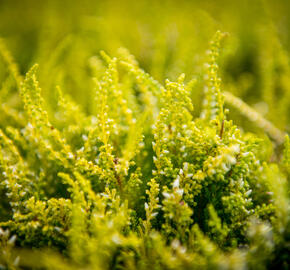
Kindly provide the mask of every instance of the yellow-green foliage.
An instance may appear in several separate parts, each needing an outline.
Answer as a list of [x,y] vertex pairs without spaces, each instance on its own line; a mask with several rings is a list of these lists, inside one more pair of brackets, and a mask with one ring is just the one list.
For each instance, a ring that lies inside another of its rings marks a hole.
[[[202,1],[89,1],[32,1],[0,2],[1,29],[4,37],[0,41],[0,269],[244,269],[290,269],[290,207],[289,203],[290,159],[289,125],[290,93],[290,75],[287,31],[282,27],[279,15],[287,21],[289,4],[279,1],[275,4],[268,1],[209,1],[208,5]],[[25,23],[10,20],[21,13]]]

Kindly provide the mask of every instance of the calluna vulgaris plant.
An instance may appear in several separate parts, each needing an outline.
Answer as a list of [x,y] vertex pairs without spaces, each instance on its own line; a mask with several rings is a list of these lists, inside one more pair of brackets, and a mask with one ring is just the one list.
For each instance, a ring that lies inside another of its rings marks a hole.
[[[203,78],[187,79],[183,73],[175,81],[167,80],[162,84],[140,68],[136,59],[125,49],[119,49],[115,58],[102,51],[89,61],[93,80],[93,90],[86,90],[88,110],[76,103],[62,86],[56,86],[53,92],[43,95],[38,80],[38,74],[43,67],[34,64],[23,78],[4,42],[0,40],[1,61],[6,66],[0,95],[1,107],[0,156],[0,269],[289,269],[290,253],[289,177],[290,173],[290,141],[287,135],[259,113],[233,94],[222,89],[219,68],[220,47],[226,35],[219,30],[214,36],[207,51],[207,60],[202,72]],[[232,109],[249,119],[270,137],[247,132],[237,127],[231,119]],[[200,116],[193,105],[201,84],[204,90]],[[266,78],[272,67],[266,67],[262,76]],[[284,108],[290,105],[283,99],[280,105]],[[270,90],[265,90],[264,97],[269,100]],[[284,97],[289,96],[289,86],[284,92]],[[284,59],[281,47],[280,58]],[[236,86],[230,84],[228,90]]]

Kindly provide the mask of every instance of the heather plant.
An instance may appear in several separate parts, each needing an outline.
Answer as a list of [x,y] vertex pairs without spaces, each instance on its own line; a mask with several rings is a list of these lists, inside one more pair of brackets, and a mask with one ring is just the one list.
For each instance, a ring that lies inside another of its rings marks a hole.
[[[13,47],[9,50],[9,38],[0,40],[0,195],[0,269],[289,269],[290,254],[289,171],[290,166],[289,111],[290,102],[288,53],[279,38],[274,21],[266,11],[272,5],[265,2],[261,20],[255,24],[255,35],[245,37],[256,41],[259,51],[235,44],[237,36],[217,30],[214,19],[202,4],[196,3],[196,21],[206,26],[199,42],[194,42],[192,37],[177,42],[172,28],[165,38],[156,33],[154,18],[149,19],[142,13],[140,19],[152,30],[140,30],[149,46],[154,41],[155,50],[141,54],[132,33],[117,32],[120,37],[107,37],[106,32],[111,33],[107,24],[85,15],[77,2],[72,2],[67,16],[72,16],[79,8],[80,16],[70,25],[77,26],[75,31],[60,41],[51,55],[47,55],[58,36],[35,26],[40,39],[39,50],[33,54],[39,65],[20,58],[19,64],[13,57]],[[103,19],[109,19],[112,27],[126,27],[135,20],[131,16],[140,9],[162,13],[159,27],[172,20],[172,9],[178,5],[166,0],[166,11],[158,1],[150,8],[144,0],[137,4],[129,1],[116,12],[108,3],[98,4],[103,10]],[[257,70],[249,70],[237,78],[238,63],[229,70],[233,56],[242,58],[254,51]],[[52,1],[46,13],[40,8],[38,13],[54,19],[51,26],[56,32],[59,18],[57,3]],[[94,52],[92,26],[98,26],[100,44],[107,50]],[[182,0],[174,15],[178,17],[189,16],[186,7],[193,7]],[[182,27],[181,34],[196,29],[188,20],[180,21]],[[131,3],[127,20],[118,14]],[[119,46],[124,33],[129,50]],[[84,1],[85,7],[88,2],[91,9],[97,6],[93,1]],[[42,21],[39,14],[29,22]],[[221,19],[225,24],[233,15]],[[262,27],[266,20],[269,31]],[[250,95],[254,86],[259,90]],[[231,14],[231,4],[226,11]],[[273,42],[265,44],[264,38]],[[49,25],[49,19],[42,24]]]

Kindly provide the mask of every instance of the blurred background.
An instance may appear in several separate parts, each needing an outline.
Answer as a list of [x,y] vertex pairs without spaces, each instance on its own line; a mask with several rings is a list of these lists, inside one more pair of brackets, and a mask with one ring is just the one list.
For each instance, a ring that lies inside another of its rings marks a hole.
[[[53,98],[56,85],[61,85],[64,91],[80,104],[87,113],[91,113],[88,96],[92,85],[92,77],[97,70],[92,68],[96,64],[100,49],[112,56],[118,56],[119,47],[125,47],[135,56],[141,67],[163,84],[165,78],[176,79],[180,73],[185,73],[187,80],[196,78],[198,82],[192,94],[192,98],[195,105],[195,114],[199,116],[203,91],[203,72],[210,41],[217,30],[230,33],[223,44],[220,60],[220,75],[222,79],[222,89],[231,92],[242,99],[281,129],[289,132],[290,106],[290,76],[289,61],[290,37],[290,5],[288,0],[242,0],[238,1],[226,0],[195,0],[191,1],[155,0],[110,0],[106,1],[88,0],[52,0],[48,1],[32,0],[0,0],[0,34],[19,67],[21,74],[25,74],[34,63],[39,63],[39,78],[43,93],[48,100]],[[232,107],[230,117],[246,130],[260,132],[250,120],[243,118],[237,110]],[[4,61],[0,61],[0,82],[4,82],[7,70]]]

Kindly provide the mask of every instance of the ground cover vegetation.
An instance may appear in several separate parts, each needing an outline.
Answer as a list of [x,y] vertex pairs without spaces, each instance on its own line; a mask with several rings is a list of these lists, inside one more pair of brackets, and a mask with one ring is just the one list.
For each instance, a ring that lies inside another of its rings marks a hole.
[[290,269],[290,217],[289,213],[290,147],[289,133],[290,127],[289,4],[285,1],[112,1],[24,1],[0,1],[0,265],[0,269],[223,269]]

